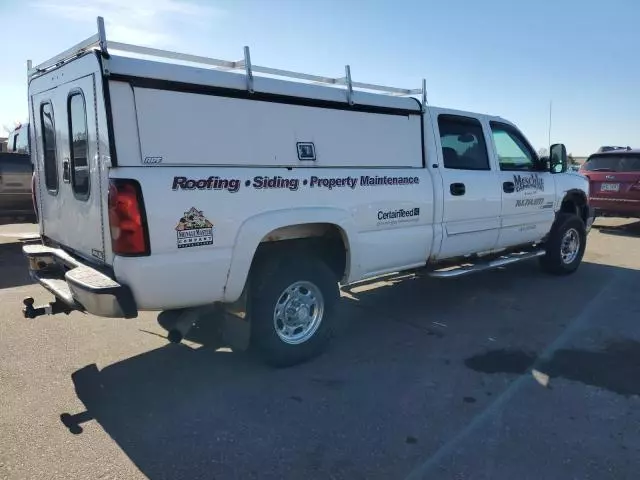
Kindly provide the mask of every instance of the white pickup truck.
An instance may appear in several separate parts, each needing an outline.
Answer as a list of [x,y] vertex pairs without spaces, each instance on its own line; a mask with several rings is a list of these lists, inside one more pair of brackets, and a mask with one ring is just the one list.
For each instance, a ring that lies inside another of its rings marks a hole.
[[317,355],[330,337],[340,284],[345,285],[390,272],[423,269],[436,277],[452,277],[537,257],[545,271],[555,274],[572,274],[581,262],[592,217],[588,202],[588,182],[583,176],[566,172],[566,150],[562,144],[552,145],[550,159],[541,159],[515,125],[500,117],[427,106],[424,89],[408,90],[352,82],[348,66],[345,78],[331,79],[252,65],[246,46],[244,61],[229,62],[107,41],[100,17],[97,34],[29,71],[30,116],[41,239],[23,247],[31,273],[57,300],[38,308],[26,298],[24,312],[27,317],[78,310],[100,316],[131,318],[144,310],[176,312],[175,339],[215,304],[232,313],[250,343],[273,365],[292,365]]

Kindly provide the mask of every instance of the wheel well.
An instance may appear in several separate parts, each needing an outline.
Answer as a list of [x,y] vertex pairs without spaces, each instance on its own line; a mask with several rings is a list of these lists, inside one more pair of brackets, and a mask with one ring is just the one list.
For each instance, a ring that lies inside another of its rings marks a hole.
[[272,255],[279,251],[283,251],[289,253],[300,253],[316,255],[323,259],[335,273],[338,281],[348,276],[349,259],[349,252],[347,238],[345,232],[335,224],[323,223],[311,223],[283,227],[273,230],[263,237],[258,247],[253,263],[258,259],[267,255]]
[[560,212],[574,214],[578,215],[586,224],[588,217],[588,206],[586,197],[583,192],[569,192],[563,200],[560,208]]

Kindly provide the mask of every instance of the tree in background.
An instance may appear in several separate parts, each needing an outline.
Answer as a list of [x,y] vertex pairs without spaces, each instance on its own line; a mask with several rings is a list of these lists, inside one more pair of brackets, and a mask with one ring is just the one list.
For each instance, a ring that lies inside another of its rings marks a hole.
[[571,153],[569,153],[567,157],[567,163],[571,165],[577,165],[578,163],[573,157]]
[[549,154],[548,149],[543,147],[538,150],[538,156],[541,157],[548,157]]

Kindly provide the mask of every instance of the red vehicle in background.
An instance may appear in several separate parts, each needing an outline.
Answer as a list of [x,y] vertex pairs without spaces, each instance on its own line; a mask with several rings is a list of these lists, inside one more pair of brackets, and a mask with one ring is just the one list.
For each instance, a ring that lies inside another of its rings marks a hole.
[[599,216],[611,216],[633,218],[640,218],[640,149],[617,149],[611,151],[593,154],[587,160],[580,168],[580,173],[589,178],[590,185],[589,202]]

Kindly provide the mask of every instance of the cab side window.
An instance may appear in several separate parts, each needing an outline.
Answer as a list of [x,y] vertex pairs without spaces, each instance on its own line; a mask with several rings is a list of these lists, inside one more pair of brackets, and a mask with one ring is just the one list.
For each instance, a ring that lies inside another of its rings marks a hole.
[[50,192],[57,192],[58,188],[58,176],[57,167],[56,144],[53,108],[51,102],[46,102],[40,105],[40,118],[42,137],[42,148],[44,160],[44,167],[45,185]]
[[516,130],[507,125],[495,122],[491,122],[491,128],[494,142],[499,161],[501,171],[530,171],[534,170],[536,158],[534,151]]
[[490,170],[490,166],[485,139],[481,123],[475,118],[452,115],[438,115],[438,122],[444,167],[448,169],[473,170]]
[[15,137],[15,147],[14,151],[17,153],[21,153],[25,154],[29,152],[29,146],[28,129],[23,126],[20,130]]
[[18,135],[15,131],[9,136],[8,143],[8,147],[10,152],[16,152],[17,148],[17,139]]
[[86,114],[86,106],[84,97],[81,91],[77,90],[70,94],[68,98],[69,146],[71,166],[71,182],[74,193],[78,198],[85,199],[89,196],[90,180],[88,165],[88,134]]

